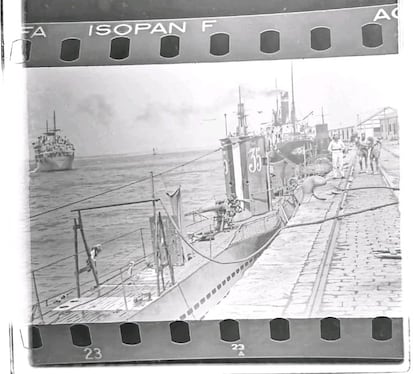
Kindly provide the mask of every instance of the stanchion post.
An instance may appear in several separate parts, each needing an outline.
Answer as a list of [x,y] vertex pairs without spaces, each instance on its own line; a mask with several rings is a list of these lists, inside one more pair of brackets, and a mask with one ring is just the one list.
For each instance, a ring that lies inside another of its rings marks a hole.
[[121,282],[122,288],[123,297],[125,305],[126,310],[128,310],[128,306],[126,296],[123,277],[122,270],[121,268],[120,268],[119,270]]
[[154,268],[156,272],[157,276],[157,287],[158,297],[160,294],[160,276],[159,272],[158,255],[158,226],[156,212],[155,192],[154,175],[152,171],[150,173],[151,179],[152,201],[153,210],[154,226],[154,237],[153,244],[154,264]]
[[271,181],[270,164],[270,160],[268,152],[266,155],[266,164],[267,182],[267,190],[269,205],[269,210],[272,211],[273,211],[273,203],[272,192]]
[[86,241],[85,233],[84,233],[81,215],[81,211],[79,209],[78,211],[78,220],[79,228],[84,245],[85,250],[88,258],[88,262],[93,274],[96,284],[98,288],[98,295],[99,293],[99,281],[98,277],[94,263],[94,260],[92,259],[90,251]]
[[164,248],[166,252],[167,260],[170,274],[170,278],[173,285],[175,284],[174,269],[171,261],[171,257],[168,249],[165,232],[161,214],[160,212],[159,214],[160,228],[163,241],[164,245]]
[[74,232],[74,245],[75,257],[74,255],[75,263],[75,277],[76,281],[77,297],[80,298],[81,296],[80,284],[79,273],[79,263],[78,242],[78,223],[75,217],[74,219],[74,224],[73,228]]
[[146,253],[144,240],[143,235],[142,228],[140,228],[140,234],[142,247],[143,253],[144,258],[146,258]]
[[37,302],[37,306],[39,311],[39,313],[42,323],[44,323],[43,313],[42,312],[40,303],[39,294],[38,292],[36,280],[35,273],[36,272],[32,271],[32,277],[35,294]]

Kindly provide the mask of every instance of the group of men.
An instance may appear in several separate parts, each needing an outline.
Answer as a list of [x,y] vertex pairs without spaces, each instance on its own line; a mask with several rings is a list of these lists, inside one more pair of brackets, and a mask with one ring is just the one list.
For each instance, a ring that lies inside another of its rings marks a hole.
[[[381,147],[381,143],[380,139],[375,140],[371,137],[366,138],[364,133],[359,136],[354,136],[354,143],[356,147],[359,164],[360,168],[359,173],[366,173],[368,168],[368,160],[369,162],[372,174],[378,173],[379,167],[379,160]],[[344,178],[343,165],[344,154],[346,153],[346,147],[344,143],[340,138],[338,134],[334,134],[332,139],[328,147],[328,151],[332,154],[332,161],[334,178]]]

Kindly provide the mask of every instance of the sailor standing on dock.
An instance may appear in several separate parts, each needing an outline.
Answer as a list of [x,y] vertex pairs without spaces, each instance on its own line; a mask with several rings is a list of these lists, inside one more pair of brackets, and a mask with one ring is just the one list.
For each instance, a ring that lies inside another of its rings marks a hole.
[[365,173],[367,172],[368,164],[367,166],[368,160],[368,150],[369,150],[368,146],[367,141],[365,138],[365,134],[363,133],[362,132],[361,137],[356,137],[355,142],[355,144],[357,148],[358,159],[360,168],[359,172],[361,173]]
[[338,134],[333,134],[333,138],[328,147],[328,151],[331,152],[332,156],[332,162],[333,166],[334,178],[344,178],[343,167],[343,160],[345,148],[345,146],[341,139],[340,140]]

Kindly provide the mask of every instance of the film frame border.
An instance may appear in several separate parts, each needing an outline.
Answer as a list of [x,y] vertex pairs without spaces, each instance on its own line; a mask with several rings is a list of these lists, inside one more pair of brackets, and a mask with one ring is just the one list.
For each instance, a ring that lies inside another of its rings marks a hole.
[[316,11],[197,19],[134,20],[126,21],[44,23],[24,24],[22,39],[14,41],[17,45],[12,50],[22,50],[22,61],[26,67],[50,67],[194,63],[195,62],[219,62],[334,57],[392,54],[398,53],[398,6],[394,4],[390,5]]
[[230,362],[272,362],[283,361],[346,362],[351,360],[375,363],[381,362],[398,363],[403,360],[403,319],[382,317],[370,318],[327,318],[296,319],[224,320],[141,322],[119,322],[46,325],[31,326],[30,344],[32,365],[37,366],[71,364],[121,362],[165,362],[169,361],[182,362],[214,362],[226,360]]
[[[302,55],[300,55],[300,51],[294,51],[290,50],[285,56],[280,50],[273,52],[272,55],[268,54],[263,57],[258,57],[256,50],[255,55],[251,54],[233,57],[235,55],[225,54],[218,59],[217,59],[207,60],[208,57],[204,57],[205,60],[196,59],[192,60],[191,58],[195,58],[188,55],[181,56],[173,61],[162,56],[158,55],[150,55],[155,58],[150,63],[146,60],[130,60],[128,59],[132,56],[128,55],[127,61],[123,59],[111,59],[110,55],[105,58],[100,58],[98,62],[89,60],[85,63],[79,59],[75,59],[72,61],[66,61],[61,64],[62,61],[57,61],[56,56],[51,61],[50,56],[45,56],[49,59],[47,63],[36,60],[29,59],[25,63],[26,67],[55,66],[83,66],[118,65],[130,65],[160,63],[176,63],[199,62],[228,61],[263,60],[269,59],[270,60],[280,59],[301,58],[349,56],[374,55],[398,53],[398,47],[397,30],[398,26],[397,21],[397,17],[392,16],[392,12],[399,8],[394,5],[376,6],[368,7],[370,11],[375,8],[377,11],[376,15],[380,9],[386,9],[386,13],[390,19],[383,19],[379,22],[366,23],[359,27],[358,37],[361,42],[363,37],[360,32],[365,25],[376,24],[380,23],[382,30],[383,43],[381,45],[374,47],[370,47],[364,46],[364,42],[356,48],[354,44],[352,47],[352,40],[343,41],[342,46],[346,45],[350,49],[345,49],[347,53],[340,53],[337,49],[330,47],[322,50],[323,53],[314,49],[310,53],[306,52],[302,49]],[[381,359],[392,361],[401,361],[403,358],[403,341],[402,336],[403,324],[403,320],[399,318],[391,318],[392,324],[393,334],[391,339],[386,339],[374,347],[375,346],[370,345],[374,339],[368,335],[363,336],[351,334],[350,340],[347,340],[348,343],[340,343],[343,344],[348,344],[345,348],[351,348],[357,342],[353,340],[357,338],[367,342],[362,346],[367,347],[367,343],[371,349],[372,347],[371,357],[358,357],[358,352],[361,352],[360,345],[358,350],[352,351],[351,357],[344,354],[343,356],[338,355],[337,351],[328,357],[321,357],[320,351],[313,355],[309,355],[304,359],[315,359],[319,360],[326,359],[331,360],[352,359],[357,359],[377,360],[381,361]],[[344,318],[340,318],[341,323],[341,327],[344,326],[344,331],[348,334],[352,331],[359,332],[363,331],[367,332],[370,331],[369,326],[372,328],[372,321],[376,319]],[[104,342],[106,340],[105,336],[108,335],[113,338],[110,331],[114,332],[123,322],[116,323],[98,324],[94,324],[84,323],[92,333],[93,339]],[[35,365],[42,365],[68,363],[81,363],[86,362],[86,357],[83,361],[76,357],[71,359],[75,360],[67,363],[64,359],[59,362],[52,362],[46,358],[42,350],[46,349],[48,345],[43,345],[37,348],[31,347],[33,363]],[[283,355],[283,357],[276,355],[267,356],[266,353],[262,358],[255,350],[254,353],[246,355],[242,358],[229,356],[223,357],[218,357],[217,353],[214,357],[190,357],[189,360],[201,360],[204,362],[207,360],[225,359],[234,360],[245,360],[261,358],[265,359],[279,358],[280,359],[286,358],[288,355]],[[33,326],[34,328],[38,328],[40,332],[44,332],[45,342],[48,342],[48,336],[53,335],[53,328],[61,334],[62,332],[66,339],[69,330],[70,335],[70,325],[42,325],[40,326]],[[153,324],[158,326],[157,334],[164,337],[162,340],[165,344],[165,336],[169,335],[165,333],[171,330],[171,325],[174,321],[170,322],[156,322],[152,323],[144,322],[137,322],[137,326],[143,326],[145,332],[149,326]],[[298,320],[291,319],[291,326],[295,326],[298,322],[298,326],[302,326],[301,323],[308,324],[302,329],[309,331],[310,326],[313,333],[305,336],[315,338],[318,336],[316,327],[321,320],[320,319]],[[240,326],[245,328],[249,333],[245,335],[252,333],[254,337],[256,330],[252,330],[252,326],[258,327],[257,324],[261,324],[259,331],[264,331],[263,326],[269,324],[270,320],[246,320],[240,320]],[[194,330],[193,335],[204,331],[202,326],[211,323],[219,324],[219,321],[186,321],[183,323],[188,323],[191,328],[190,331]],[[156,358],[150,358],[148,356],[145,358],[138,357],[138,361],[154,360],[158,361],[180,359],[183,350],[181,350],[178,357]],[[250,18],[249,22],[255,23],[259,17],[267,17],[290,16],[290,14],[276,15],[242,16],[239,18]],[[131,357],[113,357],[99,362],[116,362],[131,361]],[[304,358],[302,354],[301,358],[291,351],[289,352],[289,358],[295,360],[297,359]],[[33,42],[30,49],[33,54],[34,50],[38,51],[37,44]],[[335,347],[340,348],[341,353],[349,353],[348,351],[344,351],[344,347],[339,344]],[[337,10],[324,10],[320,12],[323,12],[345,11],[342,9]],[[161,43],[163,37],[152,38],[160,43]],[[169,341],[167,346],[170,346],[170,343],[175,344],[171,347],[175,347],[177,343]],[[96,335],[96,331],[100,331],[104,336]],[[158,336],[155,339],[157,347],[159,347]],[[105,39],[106,43],[115,39],[113,37],[110,39]],[[354,327],[359,325],[361,329],[353,330]],[[117,22],[113,21],[104,23],[120,24]],[[43,24],[47,27],[55,27],[50,24]],[[62,352],[67,352],[66,348],[60,348]],[[353,8],[352,11],[363,10],[358,8]],[[94,353],[93,349],[90,353],[86,352],[86,354],[92,355]],[[50,351],[45,355],[50,357]],[[107,346],[107,348],[114,348],[114,346]],[[76,355],[80,351],[76,348]],[[216,331],[215,338],[217,338],[217,328]],[[190,343],[185,347],[191,347]],[[232,17],[222,17],[227,19]],[[272,31],[273,29],[262,31]],[[155,327],[150,327],[154,331]],[[184,347],[185,345],[179,345],[180,347]],[[366,340],[369,336],[369,342]],[[389,342],[386,345],[385,341]],[[141,341],[138,345],[143,343]],[[358,25],[360,22],[356,22]],[[40,24],[34,24],[38,26]],[[355,33],[351,34],[355,36]],[[147,42],[150,44],[153,42]],[[218,342],[214,342],[213,345]]]

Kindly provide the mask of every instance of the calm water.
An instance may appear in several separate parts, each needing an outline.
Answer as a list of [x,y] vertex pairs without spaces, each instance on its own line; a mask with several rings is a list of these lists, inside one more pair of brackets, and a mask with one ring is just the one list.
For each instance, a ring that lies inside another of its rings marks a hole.
[[[185,152],[179,153],[152,155],[128,155],[106,156],[75,159],[74,169],[69,171],[30,174],[30,206],[32,215],[148,176],[150,171],[157,173],[198,157],[206,152]],[[74,243],[73,220],[77,214],[70,209],[89,206],[118,203],[151,198],[151,182],[148,180],[114,192],[35,218],[31,220],[31,249],[32,269],[36,269],[44,265],[74,253]],[[183,208],[185,212],[207,205],[217,198],[223,197],[225,192],[223,172],[220,151],[212,155],[155,179],[157,196],[164,199],[166,192],[172,193],[181,185]],[[152,251],[150,244],[149,217],[153,211],[151,203],[84,212],[82,216],[87,240],[89,246],[106,242],[112,238],[142,227],[147,253]],[[130,261],[143,253],[139,231],[104,245],[98,259],[98,272],[102,274],[125,265]],[[74,262],[73,258],[36,272],[36,282],[42,299],[53,295],[75,286],[74,269]],[[80,245],[80,266],[87,264],[84,248]],[[90,273],[81,273],[81,282],[93,279]]]

